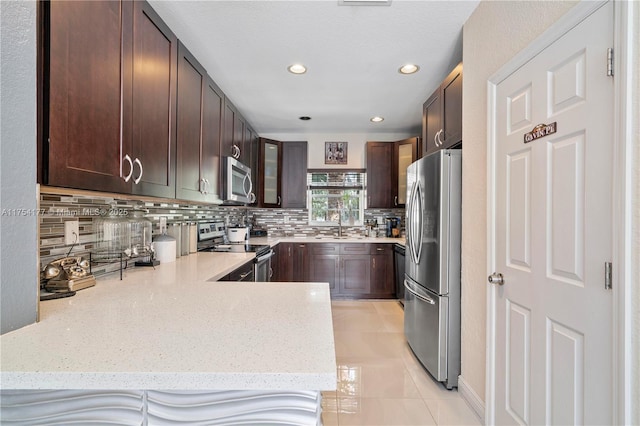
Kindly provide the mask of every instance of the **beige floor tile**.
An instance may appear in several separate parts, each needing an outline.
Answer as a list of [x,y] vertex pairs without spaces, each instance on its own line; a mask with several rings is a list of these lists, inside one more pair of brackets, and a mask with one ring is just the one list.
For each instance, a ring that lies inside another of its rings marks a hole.
[[337,394],[338,398],[352,397],[408,398],[413,399],[422,398],[412,378],[401,359],[351,359],[338,362],[338,373]]
[[338,359],[347,357],[368,358],[400,358],[403,356],[405,339],[403,333],[369,332],[349,332],[335,331],[334,335],[336,350],[336,355]]
[[481,425],[482,423],[473,411],[463,399],[459,398],[460,399],[448,400],[442,400],[424,399],[438,425],[462,425],[466,426],[475,425]]
[[369,332],[377,332],[394,331],[387,329],[384,318],[374,311],[360,312],[350,312],[345,310],[345,311],[333,314],[333,324],[334,330],[342,332],[346,331]]
[[333,300],[331,303],[332,307],[332,311],[334,314],[341,311],[358,312],[376,312],[373,302],[368,301],[354,300]]
[[406,367],[421,395],[425,399],[435,399],[439,400],[448,399],[460,399],[461,397],[455,388],[452,390],[448,390],[442,383],[438,382],[421,366],[414,367]]
[[323,426],[339,426],[338,415],[337,413],[328,413],[323,411],[321,415],[322,422]]
[[362,398],[338,398],[339,408],[338,418],[340,426],[355,425],[377,426],[394,425],[416,425],[423,426],[436,424],[433,419],[429,410],[423,400],[419,399]]
[[404,323],[403,316],[395,314],[379,314],[384,324],[385,331],[401,333],[404,333]]
[[404,313],[403,308],[397,300],[377,300],[371,302],[374,307],[379,314],[386,314],[397,315],[403,317]]

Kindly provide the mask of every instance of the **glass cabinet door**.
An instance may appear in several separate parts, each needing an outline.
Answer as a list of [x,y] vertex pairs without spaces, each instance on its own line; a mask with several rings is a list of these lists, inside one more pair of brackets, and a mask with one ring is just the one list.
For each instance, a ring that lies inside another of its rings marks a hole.
[[279,161],[280,157],[280,143],[276,141],[270,141],[264,140],[263,152],[264,154],[262,158],[263,164],[262,197],[262,205],[279,206],[281,202],[279,191],[280,184],[279,186],[280,165]]
[[398,174],[397,205],[406,205],[407,185],[407,168],[414,160],[414,146],[411,144],[400,144],[398,147],[398,154],[397,158],[398,162]]

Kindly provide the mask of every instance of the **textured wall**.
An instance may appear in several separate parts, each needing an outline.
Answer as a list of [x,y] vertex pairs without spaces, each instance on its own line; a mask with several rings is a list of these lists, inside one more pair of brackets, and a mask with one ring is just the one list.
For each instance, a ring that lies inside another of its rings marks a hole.
[[1,53],[0,62],[1,70],[0,97],[1,101],[0,166],[0,229],[0,309],[1,313],[0,334],[35,322],[37,302],[37,240],[36,151],[36,2],[15,2],[1,1],[0,5],[1,27]]
[[463,34],[463,61],[464,65],[463,94],[463,138],[464,144],[463,167],[462,237],[462,375],[465,381],[481,399],[485,399],[487,248],[487,169],[487,79],[571,8],[576,2],[502,1],[482,1],[465,24]]

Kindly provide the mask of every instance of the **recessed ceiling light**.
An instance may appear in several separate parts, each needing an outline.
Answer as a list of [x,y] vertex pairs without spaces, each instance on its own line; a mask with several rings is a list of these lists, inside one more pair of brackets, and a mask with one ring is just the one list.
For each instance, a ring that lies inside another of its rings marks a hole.
[[302,116],[298,118],[301,120],[306,121],[311,120],[311,117],[307,116]]
[[415,73],[419,70],[419,66],[418,66],[414,64],[406,64],[399,68],[399,72],[403,74],[411,74]]
[[287,68],[289,72],[296,74],[304,74],[307,70],[307,69],[304,65],[300,64],[292,64]]
[[384,121],[384,118],[379,116],[375,116],[370,119],[371,122],[378,123]]

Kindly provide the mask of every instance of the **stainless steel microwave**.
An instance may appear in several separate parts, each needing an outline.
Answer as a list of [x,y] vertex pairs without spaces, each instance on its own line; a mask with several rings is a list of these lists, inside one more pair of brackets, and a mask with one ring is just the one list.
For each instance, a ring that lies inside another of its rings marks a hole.
[[249,204],[255,202],[255,195],[253,192],[251,177],[251,169],[233,157],[224,157],[223,168],[224,173],[223,190],[223,199],[225,204]]

